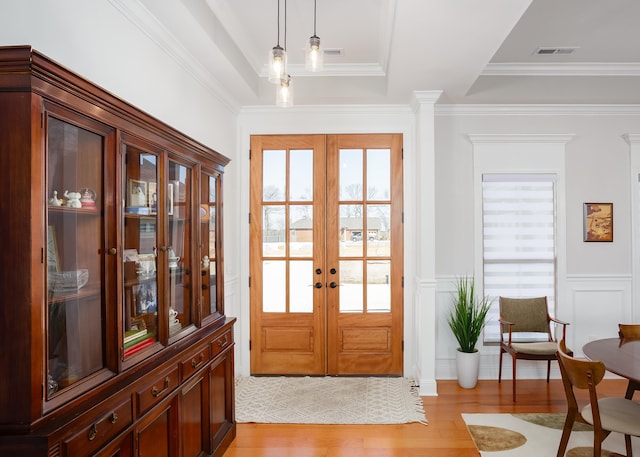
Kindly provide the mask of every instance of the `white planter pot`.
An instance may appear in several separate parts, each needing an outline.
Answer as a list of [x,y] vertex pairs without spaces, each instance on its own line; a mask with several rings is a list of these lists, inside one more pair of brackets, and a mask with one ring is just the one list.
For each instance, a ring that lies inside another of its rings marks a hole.
[[480,352],[476,350],[474,353],[467,353],[456,350],[456,365],[458,382],[461,388],[475,388],[479,373]]

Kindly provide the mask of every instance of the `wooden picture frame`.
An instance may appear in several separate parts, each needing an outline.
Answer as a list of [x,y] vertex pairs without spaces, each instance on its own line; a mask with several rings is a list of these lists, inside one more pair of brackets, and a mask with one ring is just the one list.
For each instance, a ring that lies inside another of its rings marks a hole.
[[133,179],[129,179],[128,186],[128,207],[146,207],[148,200],[148,183],[145,181],[137,180]]
[[583,203],[583,242],[613,242],[613,203]]
[[153,313],[157,311],[157,283],[153,281],[151,282],[145,282],[132,286],[133,299],[136,305],[135,310],[137,316],[147,313]]

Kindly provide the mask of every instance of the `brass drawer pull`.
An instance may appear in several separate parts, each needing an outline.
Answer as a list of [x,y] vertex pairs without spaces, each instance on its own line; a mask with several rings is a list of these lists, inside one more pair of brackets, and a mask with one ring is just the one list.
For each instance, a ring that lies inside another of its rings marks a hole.
[[110,422],[113,424],[115,424],[118,419],[118,416],[116,412],[113,412],[110,417]]
[[94,423],[90,430],[89,429],[88,440],[90,441],[94,440],[96,438],[97,434],[97,423]]
[[164,383],[164,387],[161,391],[155,386],[154,385],[151,392],[154,397],[157,397],[164,393],[169,387],[170,381],[169,377],[166,377]]
[[220,338],[217,343],[218,346],[221,347],[222,347],[228,343],[228,335],[225,335],[224,338]]
[[195,357],[191,362],[192,368],[196,368],[201,365],[204,361],[204,356],[201,352],[200,357],[200,361],[198,362],[197,363]]

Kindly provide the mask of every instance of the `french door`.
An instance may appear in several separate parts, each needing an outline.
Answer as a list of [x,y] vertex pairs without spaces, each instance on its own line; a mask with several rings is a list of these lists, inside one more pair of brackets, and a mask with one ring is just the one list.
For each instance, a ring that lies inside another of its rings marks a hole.
[[251,136],[250,233],[251,369],[252,374],[304,374],[308,375],[375,374],[402,375],[403,299],[402,155],[402,136],[398,134],[374,134],[370,135],[279,135]]

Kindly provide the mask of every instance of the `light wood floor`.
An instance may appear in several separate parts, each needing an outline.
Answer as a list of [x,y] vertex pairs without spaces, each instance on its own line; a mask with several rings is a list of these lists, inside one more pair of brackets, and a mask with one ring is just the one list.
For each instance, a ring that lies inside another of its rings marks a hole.
[[[475,389],[460,389],[455,381],[438,381],[438,397],[422,397],[429,424],[375,425],[323,425],[237,424],[237,437],[223,457],[435,457],[475,457],[479,455],[466,429],[460,413],[507,413],[566,412],[566,404],[562,382],[554,379],[548,385],[545,380],[518,380],[518,395],[516,405],[512,401],[510,380],[501,382],[481,380]],[[626,380],[603,380],[599,387],[600,396],[624,396]]]

